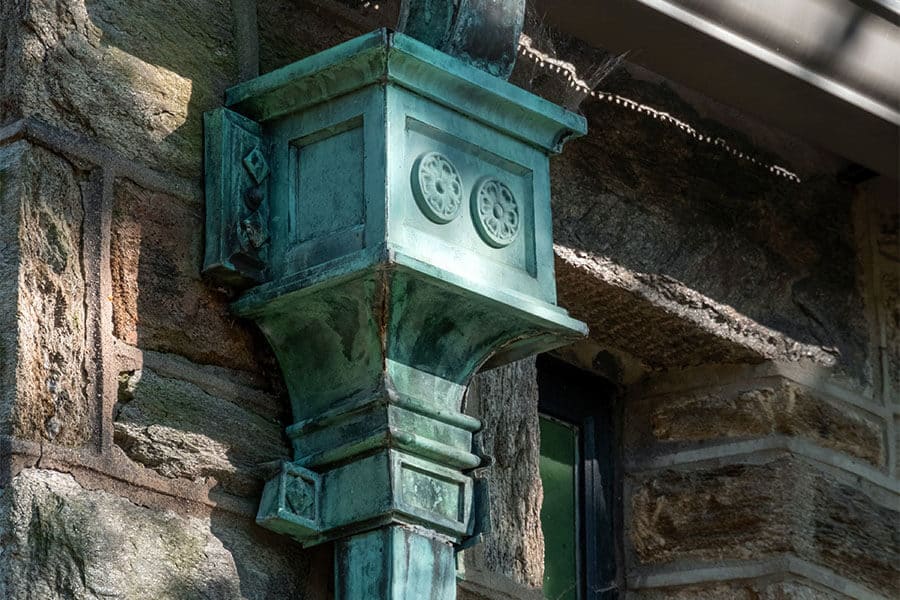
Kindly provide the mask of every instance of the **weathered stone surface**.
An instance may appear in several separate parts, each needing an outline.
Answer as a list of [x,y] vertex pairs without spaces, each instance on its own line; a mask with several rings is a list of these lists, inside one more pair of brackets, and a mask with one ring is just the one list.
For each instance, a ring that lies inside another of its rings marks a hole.
[[[259,51],[260,73],[266,73],[350,39],[376,27],[365,27],[362,17],[349,10],[343,11],[328,10],[312,2],[295,2],[291,0],[270,0],[257,3],[257,18],[259,33]],[[304,35],[297,35],[297,23],[303,23]],[[348,18],[340,18],[342,12]]]
[[252,323],[238,321],[229,313],[227,296],[201,280],[202,246],[204,224],[202,207],[199,203],[144,189],[129,181],[123,180],[117,183],[113,213],[111,260],[113,291],[113,315],[115,334],[125,342],[143,348],[180,354],[198,363],[220,365],[244,370],[261,372],[269,354],[267,345]]
[[772,583],[768,581],[750,582],[742,582],[699,585],[649,590],[639,590],[627,593],[627,598],[637,600],[831,600],[843,600],[849,597],[837,592],[816,586],[807,582],[791,581]]
[[539,473],[539,444],[538,395],[535,361],[531,358],[480,374],[476,379],[475,390],[469,394],[467,412],[483,420],[484,428],[481,434],[485,453],[493,457],[495,461],[490,473],[491,515],[493,530],[484,543],[465,552],[465,570],[485,571],[504,576],[527,587],[538,588],[542,586],[544,545],[540,519],[540,511],[543,495]]
[[[363,2],[335,0],[315,0],[304,2],[297,2],[290,0],[268,0],[256,3],[259,34],[259,63],[260,73],[266,73],[380,27],[397,27],[401,0],[388,0],[376,2]],[[297,36],[297,23],[304,23],[304,35]]]
[[726,363],[755,363],[786,352],[793,358],[815,351],[780,339],[770,331],[760,327],[729,308],[715,303],[674,280],[651,275],[644,277],[601,257],[558,245],[555,247],[557,284],[560,304],[589,325],[592,339],[603,346],[626,352],[642,362],[645,369],[677,368],[717,362]]
[[515,583],[503,576],[485,572],[479,572],[477,576],[470,572],[462,574],[458,573],[457,600],[545,600],[541,589],[528,587]]
[[875,234],[876,257],[874,257],[876,278],[875,301],[880,304],[879,308],[881,315],[883,331],[883,351],[885,355],[885,390],[895,405],[900,405],[900,208],[896,200],[900,191],[895,181],[893,193],[889,191],[885,193],[886,199],[874,207],[877,230]]
[[[14,74],[14,70],[7,64],[8,58],[6,49],[0,53],[0,123],[4,123],[10,120],[9,113],[12,107],[12,103],[7,100],[6,96],[10,88],[9,81]],[[16,32],[14,26],[15,21],[13,11],[14,9],[13,2],[4,2],[0,4],[0,39],[7,41],[13,40]]]
[[894,592],[900,572],[900,546],[895,525],[900,519],[896,495],[892,497],[892,506],[880,503],[861,490],[814,469],[810,464],[791,457],[785,457],[763,464],[741,464],[690,470],[667,470],[635,478],[630,496],[630,517],[626,526],[636,564],[661,564],[682,559],[713,561],[732,559],[757,559],[782,553],[790,553],[816,564],[826,566],[842,576],[886,595]]
[[[20,197],[21,190],[18,184],[18,177],[22,170],[22,154],[28,150],[28,142],[21,141],[0,148],[0,433],[9,435],[12,431],[12,412],[15,406],[16,392],[16,352],[18,333],[16,310],[18,305],[19,259],[19,241],[18,237]],[[6,4],[2,4],[0,10],[6,8]],[[5,25],[0,21],[0,28]]]
[[81,234],[84,215],[82,197],[83,176],[64,160],[42,149],[33,148],[25,165],[19,239],[20,258],[19,353],[16,385],[19,391],[16,410],[16,434],[33,439],[41,437],[66,445],[76,445],[85,442],[91,434],[89,399],[86,393],[86,371],[84,283],[81,261],[82,255]]
[[801,534],[791,524],[787,514],[791,511],[791,489],[779,476],[779,464],[758,466],[738,465],[706,471],[667,471],[650,477],[635,487],[631,500],[630,538],[640,563],[661,563],[683,558],[700,558],[714,560],[726,558],[755,558],[765,553],[790,551],[792,542]]
[[12,31],[7,58],[10,65],[2,92],[3,112],[8,115],[35,115],[48,122],[84,134],[140,162],[187,176],[201,173],[202,112],[221,104],[222,91],[236,81],[230,1],[226,0],[173,0],[139,3],[124,10],[119,2],[104,0],[37,0],[12,4],[9,27]]
[[250,372],[233,370],[213,365],[201,365],[190,361],[182,356],[143,350],[141,354],[143,367],[152,371],[164,378],[175,379],[197,386],[209,395],[226,400],[274,422],[288,419],[290,411],[289,401],[283,396],[267,390],[274,386],[280,391],[283,386],[275,386],[266,372]]
[[[825,365],[832,363],[860,380],[870,381],[865,324],[850,211],[850,191],[819,171],[803,172],[800,186],[685,135],[677,128],[615,103],[588,101],[582,105],[592,135],[572,142],[552,164],[555,240],[558,246],[587,257],[592,262],[576,276],[560,279],[560,302],[580,318],[587,318],[594,336],[607,346],[621,347],[655,367],[686,366],[708,359],[745,360],[752,354],[781,359],[811,358]],[[621,68],[604,81],[602,87],[686,119],[712,136],[722,136],[763,161],[780,161],[746,136],[705,118],[663,83],[638,80]],[[585,69],[599,62],[601,56],[574,42],[565,42],[558,50]],[[708,333],[753,350],[743,354],[731,346],[709,345]],[[681,330],[654,326],[667,320],[688,325]],[[594,278],[605,289],[593,290],[584,282]],[[651,306],[629,306],[629,297]]]
[[26,470],[12,480],[0,495],[0,597],[12,600],[30,600],[122,598],[157,598],[193,600],[323,598],[324,586],[311,587],[322,582],[308,575],[311,553],[247,524],[216,513],[210,518],[185,517],[172,512],[141,507],[108,492],[84,490],[71,476],[44,470]]
[[894,478],[900,480],[900,462],[898,454],[900,451],[900,415],[895,415],[894,420],[894,435],[895,439],[894,448],[895,455],[894,472],[893,474]]
[[808,511],[806,517],[811,527],[811,537],[809,547],[805,549],[811,559],[816,559],[847,578],[856,580],[888,596],[896,594],[900,580],[900,537],[896,526],[900,521],[900,499],[894,497],[889,508],[872,502],[864,493],[850,485],[837,485],[820,476],[811,487],[802,490],[804,507]]
[[794,436],[806,439],[821,446],[843,452],[879,467],[886,465],[886,422],[879,417],[838,401],[829,402],[815,392],[786,380],[776,383],[749,383],[745,386],[706,389],[684,394],[651,398],[645,401],[640,410],[629,410],[627,431],[641,430],[643,424],[648,429],[649,439],[632,441],[638,445],[662,442],[696,442],[729,438],[754,438],[772,435]]
[[290,458],[289,450],[281,435],[282,424],[275,420],[265,418],[234,403],[211,395],[191,383],[161,376],[150,370],[145,369],[134,373],[122,373],[119,399],[115,419],[115,441],[129,457],[167,477],[198,480],[213,476],[227,492],[245,496],[256,496],[261,492],[263,480],[270,474],[262,464]]
[[0,270],[6,276],[0,288],[6,313],[0,333],[0,362],[4,363],[4,392],[7,432],[26,439],[51,440],[61,445],[77,446],[91,438],[93,413],[87,393],[86,334],[81,233],[84,216],[82,196],[86,175],[55,154],[23,142],[2,149],[3,157],[0,161],[0,191],[2,195],[0,244],[3,248]]

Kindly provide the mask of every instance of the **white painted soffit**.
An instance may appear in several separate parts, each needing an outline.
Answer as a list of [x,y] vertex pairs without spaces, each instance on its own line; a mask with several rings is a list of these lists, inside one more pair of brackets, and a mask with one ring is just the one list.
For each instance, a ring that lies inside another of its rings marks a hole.
[[817,144],[841,156],[886,175],[897,177],[900,165],[900,0],[537,0],[538,7],[552,24],[598,47],[617,52],[630,51],[629,60]]

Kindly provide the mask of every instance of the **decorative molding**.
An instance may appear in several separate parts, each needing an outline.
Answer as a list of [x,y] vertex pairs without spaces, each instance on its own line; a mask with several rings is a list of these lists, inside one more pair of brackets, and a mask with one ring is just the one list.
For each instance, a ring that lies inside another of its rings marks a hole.
[[265,183],[270,171],[267,161],[260,149],[262,142],[259,124],[224,108],[204,114],[207,223],[215,235],[207,240],[203,274],[220,283],[236,287],[244,287],[264,281],[268,255],[268,208]]

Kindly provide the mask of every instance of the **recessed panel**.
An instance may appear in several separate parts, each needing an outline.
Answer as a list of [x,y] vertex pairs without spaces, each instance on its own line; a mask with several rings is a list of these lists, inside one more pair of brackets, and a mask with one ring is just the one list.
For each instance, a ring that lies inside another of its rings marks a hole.
[[448,479],[436,474],[406,463],[401,463],[401,503],[408,507],[439,516],[450,521],[459,522],[464,521],[464,488],[461,482]]
[[419,235],[409,231],[409,237],[418,238],[419,247],[428,247],[428,237],[438,238],[456,248],[475,252],[481,259],[515,268],[532,277],[536,275],[535,268],[533,185],[532,173],[527,167],[491,153],[476,143],[458,136],[457,132],[407,117],[404,153],[410,205],[403,211],[406,225],[418,231]]
[[334,131],[323,132],[296,142],[293,149],[296,180],[294,193],[295,203],[293,240],[302,243],[357,227],[363,225],[365,216],[364,172],[364,140],[361,119]]

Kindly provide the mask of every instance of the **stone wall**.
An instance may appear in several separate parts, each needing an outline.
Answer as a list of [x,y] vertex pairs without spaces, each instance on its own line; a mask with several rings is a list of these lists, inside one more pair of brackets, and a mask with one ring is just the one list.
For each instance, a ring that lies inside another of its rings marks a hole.
[[[252,524],[262,482],[289,450],[282,434],[288,408],[276,363],[254,327],[228,314],[229,292],[209,287],[200,277],[203,220],[201,115],[221,103],[223,89],[395,20],[397,2],[353,9],[329,0],[111,2],[107,0],[0,0],[0,321],[0,598],[330,598],[332,591],[331,546],[305,550]],[[803,183],[792,183],[618,104],[581,103],[592,131],[553,163],[554,219],[560,302],[592,327],[592,338],[561,355],[618,383],[626,400],[623,568],[629,596],[637,598],[802,598],[889,597],[896,586],[900,418],[900,291],[896,187],[855,189],[837,182],[835,161],[800,142],[630,66],[615,70],[600,86],[682,116],[765,160],[785,163],[800,174]],[[493,457],[494,536],[461,557],[461,598],[540,598],[542,559],[534,362],[528,361],[481,375],[468,408],[486,421],[481,443]],[[531,15],[528,30],[545,47],[588,71],[608,56],[543,28]],[[512,80],[555,101],[575,104],[564,80],[523,60]]]
[[3,46],[0,88],[0,365],[0,557],[0,598],[325,598],[331,588],[331,547],[309,551],[253,525],[262,482],[289,451],[282,432],[287,408],[276,365],[258,331],[228,314],[228,295],[201,282],[203,226],[201,113],[220,104],[224,88],[239,81],[242,56],[230,2],[216,1],[123,4],[89,0],[3,1],[0,5]]
[[297,553],[289,543],[250,524],[244,519],[235,519],[226,514],[190,515],[183,511],[151,509],[108,491],[87,489],[71,476],[55,470],[31,468],[22,471],[0,494],[0,539],[5,555],[0,587],[0,597],[14,599],[83,598],[166,598],[190,600],[232,598],[284,599],[324,597],[327,582],[314,574],[321,560],[318,556]]
[[900,546],[897,541],[898,499],[896,480],[890,477],[894,456],[891,409],[829,380],[827,372],[790,365],[769,363],[753,367],[704,367],[656,377],[631,391],[626,427],[626,542],[630,588],[652,595],[689,585],[713,598],[733,598],[734,590],[721,586],[721,580],[746,579],[748,594],[758,586],[757,580],[792,579],[811,589],[826,589],[834,597],[890,597],[896,592]]
[[[158,298],[169,311],[137,312],[138,331],[158,325],[155,337],[123,339],[115,328],[114,272],[110,268],[113,238],[132,231],[123,227],[112,236],[117,183],[126,177],[147,187],[171,191],[164,180],[84,140],[29,119],[7,126],[0,152],[4,311],[2,333],[2,500],[0,598],[172,597],[177,598],[298,597],[312,580],[296,576],[295,566],[316,556],[251,525],[262,483],[272,463],[289,454],[282,435],[285,406],[277,384],[278,373],[260,365],[266,350],[227,353],[257,334],[227,317],[224,298],[206,290],[198,280],[199,242],[178,247],[160,244],[147,252],[172,250],[162,261],[141,263],[153,280],[183,285]],[[188,335],[203,335],[217,355],[193,346]],[[202,311],[206,327],[179,327]],[[154,350],[184,350],[184,357]],[[168,239],[179,239],[178,229],[171,227]],[[128,244],[128,250],[139,253],[141,246]],[[181,229],[189,238],[201,232]],[[252,371],[242,371],[252,356]]]

